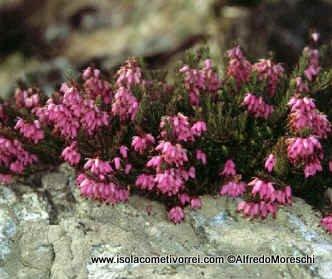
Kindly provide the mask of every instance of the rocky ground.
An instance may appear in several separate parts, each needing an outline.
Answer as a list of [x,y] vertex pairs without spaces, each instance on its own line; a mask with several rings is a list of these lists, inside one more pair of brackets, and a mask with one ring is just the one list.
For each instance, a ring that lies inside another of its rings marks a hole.
[[[292,207],[280,209],[276,220],[250,221],[241,218],[235,211],[235,202],[222,198],[203,196],[203,209],[196,211],[187,211],[185,223],[174,225],[167,220],[164,207],[158,203],[134,196],[128,203],[115,206],[101,205],[81,198],[73,183],[73,172],[64,165],[58,170],[42,176],[41,185],[37,188],[21,184],[8,185],[0,187],[0,279],[32,279],[107,278],[270,278],[272,273],[274,278],[332,278],[332,237],[327,235],[318,225],[321,216],[302,200],[296,198]],[[95,256],[112,256],[117,254],[154,255],[220,255],[237,254],[266,255],[275,254],[299,256],[308,254],[315,255],[315,265],[185,265],[92,264],[90,257]],[[147,207],[152,207],[151,215],[148,214]]]

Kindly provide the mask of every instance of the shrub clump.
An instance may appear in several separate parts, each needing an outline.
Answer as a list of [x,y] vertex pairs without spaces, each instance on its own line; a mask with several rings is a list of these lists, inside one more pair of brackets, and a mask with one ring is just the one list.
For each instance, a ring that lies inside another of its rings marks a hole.
[[[175,223],[181,222],[185,217],[183,209],[187,205],[194,209],[200,208],[202,203],[199,197],[203,194],[218,194],[235,198],[238,203],[238,211],[249,218],[275,216],[279,207],[291,204],[294,193],[318,205],[323,192],[331,183],[332,162],[331,127],[331,96],[332,68],[324,64],[320,54],[328,51],[326,47],[317,48],[316,40],[312,40],[311,45],[305,49],[296,67],[291,72],[284,69],[283,65],[270,59],[262,59],[255,63],[250,62],[238,45],[226,53],[224,75],[213,66],[206,49],[188,53],[174,72],[148,70],[134,58],[130,59],[114,73],[110,80],[104,78],[100,70],[89,66],[77,79],[67,80],[50,98],[36,88],[18,88],[13,98],[1,102],[0,110],[0,180],[9,184],[14,176],[24,175],[58,163],[64,160],[77,170],[76,184],[82,195],[93,200],[113,204],[126,201],[133,192],[161,201],[167,206],[169,219]],[[332,233],[331,212],[327,211],[320,224]]]

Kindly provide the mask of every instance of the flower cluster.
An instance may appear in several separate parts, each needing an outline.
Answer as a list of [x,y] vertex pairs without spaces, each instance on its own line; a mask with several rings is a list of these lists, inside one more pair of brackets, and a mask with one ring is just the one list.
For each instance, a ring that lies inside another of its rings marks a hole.
[[307,97],[300,98],[295,96],[291,98],[288,104],[291,108],[289,118],[289,125],[293,133],[300,133],[304,130],[310,130],[311,134],[316,136],[319,138],[326,138],[331,131],[331,124],[328,119],[326,115],[320,112],[316,107],[314,99]]
[[200,137],[203,133],[207,131],[207,127],[205,121],[198,121],[191,125],[188,118],[181,113],[179,113],[175,116],[166,116],[162,118],[160,125],[161,130],[160,135],[163,137],[169,137],[177,139],[178,141],[182,141],[186,142],[191,141],[195,141],[195,138]]
[[265,167],[266,170],[270,173],[271,173],[276,164],[276,158],[273,154],[269,154],[269,155],[266,160],[265,163],[264,167]]
[[134,120],[139,108],[139,104],[137,99],[134,95],[132,91],[135,86],[143,85],[144,81],[142,77],[142,73],[135,59],[129,59],[118,71],[116,75],[117,77],[116,83],[117,89],[112,106],[112,114],[119,117],[122,122],[128,120]]
[[199,138],[206,129],[206,124],[202,121],[198,121],[192,124],[190,123],[189,118],[181,114],[174,116],[167,116],[162,119],[160,125],[160,139],[157,144],[153,147],[154,139],[151,135],[145,135],[145,137],[134,137],[132,144],[137,152],[144,153],[150,145],[150,153],[153,154],[146,163],[146,172],[139,175],[136,180],[136,186],[141,189],[155,192],[166,197],[173,197],[177,198],[179,204],[171,209],[168,216],[174,223],[178,223],[185,217],[181,206],[188,204],[193,208],[198,208],[202,205],[197,197],[190,197],[187,193],[188,190],[186,184],[188,181],[196,178],[196,170],[194,165],[190,162],[194,153],[204,165],[207,161],[206,153],[199,149],[191,151],[185,148],[183,144],[189,141],[192,142]]
[[77,177],[76,181],[82,195],[89,198],[98,200],[107,203],[111,203],[113,204],[126,201],[129,196],[129,188],[123,187],[117,178],[122,173],[129,174],[132,166],[127,161],[127,155],[128,148],[122,145],[119,150],[120,156],[115,157],[110,161],[105,161],[98,158],[89,158],[84,165],[81,173]]
[[15,93],[15,100],[17,108],[25,108],[30,109],[35,107],[39,105],[40,101],[40,98],[38,92],[35,91],[37,90],[31,89],[26,90],[18,89],[17,89]]
[[256,63],[252,65],[244,56],[239,46],[238,46],[226,52],[229,59],[227,70],[227,75],[235,80],[238,88],[249,82],[252,74],[255,73],[258,80],[266,84],[268,94],[259,96],[257,93],[247,92],[243,100],[242,105],[246,107],[247,111],[256,118],[262,118],[266,119],[273,113],[273,106],[267,103],[268,97],[270,98],[274,96],[281,79],[284,75],[284,70],[281,64],[277,64],[268,59],[261,59]]
[[321,69],[319,61],[319,53],[318,49],[307,48],[304,50],[308,58],[309,62],[307,67],[304,71],[304,74],[308,81],[312,81],[319,73]]
[[[22,143],[15,139],[11,140],[4,137],[0,136],[0,166],[6,169],[8,172],[16,174],[22,174],[25,168],[36,162],[37,162],[37,156],[31,153],[24,149]],[[2,179],[9,179],[9,176],[3,176]]]
[[[220,189],[220,195],[234,198],[239,197],[246,193],[246,199],[239,202],[237,209],[245,215],[251,218],[256,218],[258,217],[265,218],[270,214],[275,217],[279,205],[284,205],[291,204],[292,196],[290,186],[286,186],[281,190],[276,189],[274,183],[256,177],[251,180],[248,184],[241,181],[241,176],[237,175],[235,163],[231,160],[227,160],[222,171],[219,174],[224,177],[225,182]],[[270,154],[265,162],[265,166],[270,173],[275,165],[275,158],[273,154]]]
[[120,120],[123,121],[130,120],[134,120],[138,111],[138,109],[139,105],[137,100],[130,90],[124,87],[120,87],[116,92],[114,97],[114,101],[112,105],[112,111],[113,115],[118,116],[119,116]]
[[273,110],[273,106],[270,105],[265,102],[261,96],[259,97],[251,93],[247,93],[244,99],[242,104],[247,107],[248,112],[257,118],[262,118],[266,119],[272,114]]
[[266,218],[270,213],[274,218],[275,216],[279,205],[284,205],[291,204],[292,200],[291,187],[287,186],[283,189],[277,190],[272,182],[258,178],[257,177],[248,183],[249,194],[251,195],[252,200],[246,201],[241,201],[238,205],[238,211],[241,211],[246,216],[253,218],[257,217]]
[[96,100],[98,97],[103,99],[101,100],[106,104],[110,104],[112,100],[112,91],[110,83],[108,81],[101,79],[101,74],[100,70],[92,68],[93,67],[89,67],[84,70],[82,77],[84,81],[84,88],[88,95],[91,99]]
[[253,66],[253,71],[256,71],[260,80],[264,80],[267,81],[268,89],[270,96],[274,96],[279,82],[284,73],[284,70],[281,64],[274,64],[271,60],[267,59],[260,59],[259,62],[255,63]]
[[100,110],[96,104],[95,101],[89,98],[84,98],[83,94],[80,93],[79,89],[64,82],[61,87],[59,94],[55,97],[48,100],[45,106],[35,108],[33,111],[39,119],[41,123],[45,123],[54,127],[55,132],[68,139],[76,139],[81,129],[87,134],[91,136],[101,127],[109,124],[109,115],[105,112]]
[[155,143],[155,141],[154,137],[150,134],[146,134],[142,136],[134,136],[132,140],[131,146],[133,147],[135,151],[141,154],[143,154],[147,149],[149,147]]
[[127,200],[130,192],[126,189],[120,187],[113,182],[99,181],[92,178],[84,173],[82,173],[77,176],[76,181],[82,195],[89,198],[105,202],[114,204],[119,202],[123,202]]
[[223,170],[218,174],[226,178],[225,179],[224,184],[221,186],[220,191],[220,195],[225,196],[233,197],[233,198],[241,196],[245,191],[247,186],[245,182],[239,181],[239,177],[237,175],[235,163],[231,160],[230,159],[226,161]]
[[61,154],[61,157],[72,166],[73,166],[77,165],[80,161],[81,160],[81,156],[77,148],[77,143],[78,142],[74,141],[70,144],[70,146],[65,147]]
[[246,58],[242,52],[239,46],[237,46],[232,49],[226,52],[229,59],[228,65],[227,68],[227,75],[235,79],[236,83],[239,88],[243,83],[246,83],[249,79],[252,70],[252,66],[251,64]]
[[234,160],[227,160],[222,171],[219,174],[223,176],[235,176],[236,174],[236,167],[234,162],[232,161]]
[[14,129],[19,130],[22,135],[26,138],[32,141],[36,144],[37,143],[44,138],[44,132],[41,128],[40,122],[38,120],[34,120],[32,123],[28,123],[21,118],[17,120],[17,122],[14,128]]
[[304,171],[305,177],[313,176],[317,172],[322,171],[322,168],[320,160],[323,159],[323,155],[321,143],[319,141],[315,136],[310,136],[306,138],[299,137],[293,138],[288,138],[286,142],[287,144],[287,152],[288,158],[293,165],[300,164],[304,164]]
[[[108,203],[115,203],[127,200],[130,191],[123,184],[122,178],[131,172],[133,166],[129,162],[129,148],[125,145],[106,146],[106,141],[110,142],[114,137],[108,138],[107,134],[113,129],[112,125],[118,125],[116,119],[119,118],[122,126],[113,128],[119,133],[126,129],[122,121],[134,119],[138,109],[138,102],[132,93],[133,87],[143,83],[142,72],[135,60],[131,59],[118,71],[115,92],[109,82],[101,78],[100,70],[90,67],[84,70],[82,75],[83,85],[81,86],[74,82],[62,84],[60,90],[47,100],[45,105],[36,104],[32,111],[38,118],[35,123],[38,129],[39,122],[53,129],[53,134],[59,136],[67,143],[60,154],[61,158],[77,169],[78,173],[76,181],[82,195],[86,197]],[[33,129],[20,119],[16,127],[25,136],[37,141],[38,137],[29,130]],[[142,152],[150,142],[154,143],[153,137],[148,135],[141,140],[137,139],[133,146],[134,150]],[[15,98],[22,103],[21,93]],[[103,161],[101,158],[109,158]],[[81,163],[86,160],[85,164]]]
[[116,85],[120,88],[120,87],[131,88],[134,86],[139,85],[143,83],[142,72],[136,60],[134,59],[128,59],[125,63],[118,71],[116,75],[117,77],[116,81]]
[[287,104],[290,106],[290,112],[288,122],[289,130],[297,137],[291,137],[286,139],[287,147],[287,153],[289,161],[296,166],[302,166],[304,170],[304,174],[306,178],[316,175],[319,172],[323,171],[322,163],[321,162],[324,156],[323,149],[320,140],[326,139],[331,132],[331,124],[326,115],[320,112],[316,107],[315,100],[306,95],[310,94],[309,85],[320,72],[319,57],[319,53],[318,49],[307,48],[305,51],[308,56],[308,65],[304,72],[304,77],[299,76],[295,79],[296,86],[294,95]]
[[221,81],[216,73],[213,69],[211,60],[208,59],[204,61],[204,66],[200,69],[191,69],[188,65],[184,65],[179,71],[184,74],[184,83],[185,87],[189,94],[190,103],[194,106],[198,106],[200,103],[200,98],[201,92],[205,92],[212,93],[216,92],[221,86]]

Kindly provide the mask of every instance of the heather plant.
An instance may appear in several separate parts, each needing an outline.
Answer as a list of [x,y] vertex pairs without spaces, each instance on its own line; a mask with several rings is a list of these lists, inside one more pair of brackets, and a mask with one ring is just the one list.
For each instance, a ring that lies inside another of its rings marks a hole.
[[320,224],[332,233],[332,211],[320,207],[323,192],[332,184],[331,105],[331,93],[332,71],[330,65],[324,65],[323,55],[329,50],[325,47],[317,48],[318,35],[314,33],[309,47],[305,48],[297,66],[291,72],[272,58],[251,62],[238,45],[225,54],[225,71],[221,74],[209,58],[207,49],[187,53],[174,72],[149,70],[144,67],[144,63],[131,58],[115,72],[110,80],[105,78],[100,70],[92,67],[85,69],[80,77],[65,81],[53,95],[48,97],[35,88],[19,88],[12,99],[3,101],[0,107],[0,159],[1,181],[8,184],[16,176],[26,176],[31,173],[65,161],[76,169],[76,184],[83,197],[109,204],[124,202],[134,193],[143,195],[164,203],[168,211],[168,218],[176,224],[185,218],[184,207],[188,206],[195,210],[203,206],[199,196],[206,194],[216,194],[235,199],[239,213],[250,218],[276,216],[279,207],[291,205],[293,194],[302,197],[324,211],[325,216]]

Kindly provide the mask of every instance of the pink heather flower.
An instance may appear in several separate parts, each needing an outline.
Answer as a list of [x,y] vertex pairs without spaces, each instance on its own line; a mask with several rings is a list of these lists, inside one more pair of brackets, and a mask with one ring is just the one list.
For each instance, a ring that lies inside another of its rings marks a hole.
[[251,73],[252,67],[251,63],[245,58],[239,46],[236,46],[236,47],[226,52],[229,59],[229,62],[227,68],[227,75],[234,78],[236,81],[238,86],[242,86],[243,84],[244,83],[248,81]]
[[0,174],[0,183],[4,184],[8,184],[12,183],[13,179],[13,176],[9,174]]
[[300,163],[304,163],[304,173],[306,178],[314,175],[318,172],[322,171],[322,166],[320,160],[323,159],[323,154],[322,147],[318,139],[314,136],[310,136],[306,138],[290,138],[286,140],[287,148],[287,154],[288,158],[293,165]]
[[107,126],[109,122],[109,116],[106,112],[102,112],[95,104],[92,100],[86,100],[85,99],[84,104],[85,113],[81,115],[81,117],[80,121],[83,128],[89,135],[93,135],[95,131],[99,128],[103,126]]
[[159,171],[161,167],[161,165],[163,161],[161,156],[153,156],[146,164],[147,167],[154,168],[158,170]]
[[203,76],[204,84],[203,90],[204,89],[209,92],[213,92],[217,91],[220,87],[221,85],[221,81],[218,76],[218,74],[214,71],[212,66],[212,62],[210,59],[206,59],[204,62],[204,66],[201,71],[201,75]]
[[261,217],[262,219],[266,218],[271,213],[274,218],[277,210],[277,206],[275,204],[264,202],[266,201],[254,202],[249,202],[243,201],[238,204],[237,211],[242,211],[244,215],[248,217],[253,218]]
[[202,134],[203,133],[207,131],[207,127],[205,122],[203,121],[199,121],[195,123],[194,123],[192,127],[191,126],[191,131],[194,136],[200,137]]
[[332,161],[329,161],[328,166],[329,164],[329,171],[332,172]]
[[282,204],[284,205],[287,204],[291,204],[292,202],[292,195],[291,188],[290,186],[286,186],[284,190],[276,190],[274,196],[275,202],[279,202],[277,203]]
[[326,115],[322,113],[318,113],[318,112],[314,114],[313,113],[312,127],[313,135],[315,135],[320,138],[327,138],[330,133],[331,135],[332,126]]
[[328,232],[332,234],[332,214],[331,216],[327,216],[323,218],[322,218],[320,223],[322,227],[328,231]]
[[141,137],[137,136],[134,136],[131,144],[135,151],[141,154],[143,154],[146,149],[150,146],[155,143],[155,141],[154,137],[150,134],[145,134],[145,135]]
[[154,179],[156,184],[157,189],[163,194],[170,196],[178,194],[180,190],[183,190],[186,179],[187,172],[184,173],[184,172],[178,169],[168,169],[164,171],[156,174]]
[[201,150],[197,150],[196,153],[196,159],[201,161],[203,165],[206,165],[207,163],[207,157],[205,153]]
[[122,157],[125,159],[128,157],[128,147],[122,145],[119,150]]
[[187,64],[180,69],[180,72],[184,74],[184,84],[189,94],[189,98],[191,105],[196,106],[200,105],[200,92],[201,90],[204,86],[204,80],[199,70],[195,69],[191,69]]
[[319,62],[319,51],[316,49],[307,48],[304,50],[308,56],[309,62],[308,67],[305,69],[304,74],[306,78],[310,81],[312,81],[319,73],[321,69]]
[[66,147],[62,152],[61,157],[72,166],[76,165],[80,162],[81,158],[81,156],[77,148],[77,143],[75,140],[71,145]]
[[130,120],[134,120],[138,111],[139,105],[139,104],[136,98],[129,89],[128,89],[124,87],[120,87],[116,92],[114,97],[114,101],[112,105],[112,112],[114,116],[119,116],[120,120],[123,121]]
[[142,77],[142,73],[140,68],[138,65],[137,61],[134,59],[128,59],[122,67],[118,70],[116,83],[118,87],[123,87],[130,88],[143,82]]
[[12,162],[9,167],[9,168],[12,172],[20,174],[23,173],[24,169],[24,167],[23,163],[19,161],[14,161],[16,162]]
[[174,164],[178,167],[183,166],[184,162],[188,162],[187,151],[187,150],[183,148],[180,144],[177,144],[173,145],[172,143],[164,141],[160,141],[158,145],[155,149],[156,151],[160,151],[161,152],[163,161],[164,161],[169,164]]
[[251,192],[254,197],[257,194],[259,194],[260,199],[273,202],[275,199],[275,188],[274,188],[272,183],[267,181],[264,181],[258,178],[254,178],[251,182],[248,183],[248,186],[251,186],[252,188]]
[[38,106],[39,104],[40,99],[38,94],[33,91],[32,89],[26,90],[17,89],[15,93],[15,99],[17,107],[21,108],[22,107],[30,109],[31,108]]
[[246,106],[247,109],[250,114],[257,118],[262,118],[266,119],[272,114],[273,110],[273,106],[270,105],[266,103],[265,102],[262,97],[258,97],[251,93],[247,93],[244,98],[242,105]]
[[310,112],[315,109],[316,109],[316,107],[314,99],[306,97],[301,98],[293,97],[292,97],[288,103],[288,104],[291,108],[291,112],[297,111],[306,112]]
[[224,195],[235,198],[240,196],[245,192],[246,188],[247,185],[243,182],[230,181],[222,186],[221,187],[220,191],[220,195],[224,196]]
[[128,199],[129,193],[127,189],[124,189],[117,185],[111,182],[109,183],[99,182],[89,177],[86,174],[82,173],[77,176],[76,181],[77,185],[80,190],[81,194],[82,195],[88,198],[102,201],[107,203],[111,203],[113,204],[126,201]]
[[125,167],[125,174],[129,174],[130,173],[132,169],[132,165],[130,164],[126,164]]
[[195,169],[194,167],[190,167],[188,171],[182,168],[178,168],[176,169],[172,168],[164,170],[158,169],[158,166],[156,170],[157,171],[156,175],[154,177],[154,181],[156,184],[156,190],[161,193],[165,195],[170,196],[176,195],[185,188],[185,182],[192,178],[193,180],[195,177]]
[[267,158],[265,162],[265,168],[268,172],[272,172],[273,169],[276,163],[276,159],[274,155],[272,154],[270,154]]
[[105,104],[110,104],[112,99],[112,92],[110,83],[100,78],[100,70],[89,67],[84,70],[84,71],[82,75],[83,80],[85,81],[84,84],[84,88],[87,93],[89,97],[95,100],[100,96]]
[[315,110],[308,112],[296,111],[292,112],[289,116],[289,125],[293,132],[300,132],[305,129],[310,129],[313,135],[317,136],[319,138],[327,138],[331,131],[331,124],[328,119],[326,115],[321,113],[317,110]]
[[113,159],[113,163],[116,170],[119,170],[121,167],[121,158],[120,157],[116,157]]
[[[183,115],[182,113],[179,113],[175,116],[163,116],[160,125],[161,131],[160,135],[164,138],[167,138],[168,136],[175,137],[179,141],[183,141],[185,142],[190,141],[194,141],[196,137],[201,137],[202,133],[207,131],[206,123],[203,121],[198,121],[191,126],[188,117]],[[171,135],[169,135],[169,128],[171,128]]]
[[182,193],[178,195],[179,200],[181,204],[182,205],[184,206],[185,205],[189,203],[190,203],[191,200],[189,195],[186,193]]
[[10,140],[4,137],[0,136],[0,166],[8,169],[16,173],[22,173],[25,168],[38,161],[36,155],[30,153],[24,149],[21,143],[17,140]]
[[219,175],[226,176],[235,176],[236,174],[236,168],[235,163],[231,160],[227,160],[224,166],[224,167],[223,171],[219,173]]
[[321,172],[323,169],[320,161],[316,158],[312,159],[312,160],[305,164],[304,170],[305,178],[307,178],[311,176],[314,176],[317,172]]
[[270,95],[270,96],[274,96],[276,91],[279,80],[280,80],[284,73],[284,70],[281,64],[274,64],[271,60],[265,59],[260,59],[259,62],[255,63],[253,66],[253,70],[257,72],[258,74],[258,78],[261,80],[266,80],[268,83],[268,87]]
[[184,212],[182,208],[178,206],[171,208],[169,212],[168,211],[168,216],[169,220],[176,224],[182,222],[184,219]]
[[195,179],[196,177],[196,171],[194,167],[192,166],[191,166],[186,174],[184,173],[186,172],[183,172],[183,176],[184,176],[186,180],[190,178],[191,178]]
[[155,184],[155,178],[153,175],[143,174],[142,174],[137,177],[135,184],[138,188],[143,190],[147,190],[151,191],[154,188]]
[[309,92],[309,88],[307,82],[302,79],[301,77],[296,77],[295,82],[296,80],[296,93],[305,93]]
[[79,119],[72,115],[72,112],[66,106],[62,105],[57,105],[53,104],[51,99],[45,107],[39,108],[34,111],[39,118],[41,122],[45,122],[50,124],[54,126],[54,130],[59,133],[64,137],[73,139],[77,137],[79,128],[80,128],[80,124]]
[[202,206],[202,202],[200,198],[192,198],[190,201],[190,207],[193,209],[200,209]]
[[292,163],[300,160],[302,159],[306,159],[316,155],[320,158],[322,157],[322,147],[318,139],[314,136],[310,136],[306,138],[296,137],[298,138],[290,138],[286,140],[287,146],[287,151],[288,157]]
[[113,170],[111,166],[108,162],[98,159],[100,158],[96,158],[94,159],[88,159],[84,166],[84,169],[87,170],[92,171],[90,172],[103,180],[105,175],[110,174]]
[[200,96],[202,91],[206,91],[209,93],[213,93],[217,91],[221,86],[221,82],[217,74],[213,69],[211,60],[208,59],[204,61],[204,66],[201,70],[195,69],[191,69],[188,65],[184,65],[179,71],[184,74],[184,81],[185,87],[188,92],[191,105],[196,106],[200,105]]
[[[160,122],[161,133],[160,133],[162,137],[166,138],[168,134],[168,129],[170,126],[172,134],[179,141],[183,141],[185,142],[194,140],[194,136],[193,134],[191,125],[190,125],[188,117],[185,116],[181,113],[179,113],[175,116],[166,116],[162,117],[161,124]],[[198,128],[197,133],[200,133],[199,130],[204,127],[199,124]]]
[[107,126],[109,122],[109,116],[107,113],[100,110],[92,99],[84,99],[82,95],[77,88],[71,86],[65,83],[63,83],[60,89],[60,97],[55,102],[51,97],[47,102],[45,106],[33,109],[33,112],[38,116],[40,121],[54,126],[55,132],[59,132],[62,136],[68,139],[75,139],[79,132],[80,128],[89,135],[91,135],[96,132],[96,130],[103,126]]
[[22,135],[26,138],[31,140],[32,141],[36,144],[37,143],[44,138],[44,133],[42,129],[41,130],[40,122],[37,120],[35,120],[31,123],[26,122],[21,118],[19,118],[14,128],[14,129],[19,130]]
[[288,104],[291,106],[291,112],[289,116],[289,124],[291,128],[294,132],[298,132],[304,129],[311,129],[312,134],[320,138],[326,138],[331,131],[331,124],[328,119],[326,115],[321,113],[317,110],[313,99],[305,97],[303,98],[292,97]]

